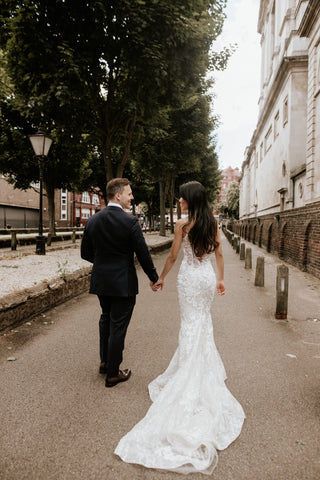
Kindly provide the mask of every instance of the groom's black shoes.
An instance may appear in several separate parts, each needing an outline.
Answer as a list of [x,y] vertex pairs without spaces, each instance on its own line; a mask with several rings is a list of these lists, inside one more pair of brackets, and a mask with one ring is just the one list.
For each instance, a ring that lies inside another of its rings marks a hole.
[[125,382],[126,381],[130,378],[131,374],[131,370],[130,369],[127,369],[123,370],[119,370],[119,374],[117,376],[106,378],[106,381],[105,386],[109,388],[114,386],[121,382]]

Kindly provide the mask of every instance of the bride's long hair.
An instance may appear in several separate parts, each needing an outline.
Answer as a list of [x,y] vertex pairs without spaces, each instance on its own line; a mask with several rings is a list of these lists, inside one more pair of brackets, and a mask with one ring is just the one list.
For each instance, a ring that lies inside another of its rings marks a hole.
[[196,181],[191,181],[180,186],[180,195],[188,204],[188,221],[183,228],[184,232],[188,233],[188,237],[195,255],[196,257],[201,258],[206,254],[213,252],[218,245],[216,238],[217,232],[217,222],[213,215],[212,210],[207,199],[206,191],[202,184]]

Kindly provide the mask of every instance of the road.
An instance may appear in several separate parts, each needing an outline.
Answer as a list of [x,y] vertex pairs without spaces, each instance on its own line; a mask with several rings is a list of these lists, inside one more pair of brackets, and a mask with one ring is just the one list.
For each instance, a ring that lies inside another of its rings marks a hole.
[[[84,294],[68,302],[0,337],[0,382],[1,388],[0,421],[0,480],[7,480],[143,480],[168,480],[182,478],[179,474],[157,471],[123,463],[113,452],[119,440],[146,412],[150,404],[147,389],[148,383],[165,369],[176,347],[179,327],[179,316],[175,282],[180,261],[168,275],[164,292],[152,293],[143,272],[139,270],[140,293],[127,336],[123,367],[131,367],[133,374],[129,381],[112,389],[105,389],[103,376],[98,374],[98,327],[99,307],[96,297]],[[223,238],[226,269],[227,295],[215,299],[213,311],[215,339],[228,374],[227,386],[244,407],[247,417],[240,437],[226,450],[219,453],[219,463],[212,476],[216,480],[318,480],[320,476],[320,398],[319,364],[320,360],[320,314],[319,303],[320,281],[290,266],[289,316],[287,321],[274,320],[275,298],[273,276],[278,259],[266,254],[266,288],[253,287],[254,271],[244,269],[244,264]],[[166,257],[165,253],[154,256],[157,269],[161,270]],[[202,474],[189,474],[188,479],[204,479]]]

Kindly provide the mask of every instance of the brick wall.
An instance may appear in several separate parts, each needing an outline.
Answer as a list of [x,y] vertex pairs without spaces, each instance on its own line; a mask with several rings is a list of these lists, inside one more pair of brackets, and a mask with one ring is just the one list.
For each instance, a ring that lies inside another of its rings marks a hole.
[[245,239],[265,249],[269,252],[278,255],[279,258],[319,278],[320,278],[320,201],[307,206],[295,209],[284,211],[277,215],[273,214],[245,220],[234,221],[228,225],[228,228]]

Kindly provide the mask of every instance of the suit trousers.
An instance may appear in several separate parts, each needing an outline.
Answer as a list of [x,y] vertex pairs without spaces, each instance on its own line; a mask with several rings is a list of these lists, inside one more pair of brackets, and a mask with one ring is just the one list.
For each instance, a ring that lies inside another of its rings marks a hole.
[[98,295],[102,311],[99,322],[100,346],[100,359],[102,363],[107,363],[107,377],[112,377],[118,375],[120,365],[123,359],[123,352],[126,333],[132,314],[136,300],[135,296],[128,297],[106,296]]

